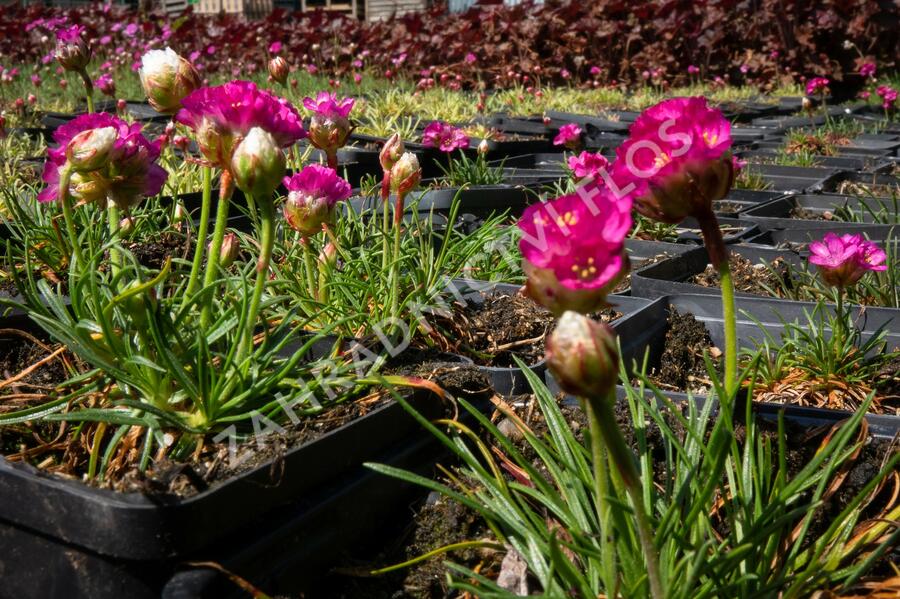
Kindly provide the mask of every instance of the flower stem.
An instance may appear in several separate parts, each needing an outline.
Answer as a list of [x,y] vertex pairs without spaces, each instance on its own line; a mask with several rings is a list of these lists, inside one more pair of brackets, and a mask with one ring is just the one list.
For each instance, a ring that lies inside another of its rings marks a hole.
[[[108,229],[111,239],[115,237],[119,229],[119,211],[117,206],[114,202],[109,201],[107,208]],[[120,253],[115,245],[110,247],[110,260],[111,270],[114,281],[121,268],[122,265]]]
[[[206,288],[213,284],[218,274],[218,269],[221,246],[223,242],[228,218],[231,196],[234,184],[231,174],[226,170],[220,175],[220,194],[217,207],[216,220],[205,272],[203,287]],[[204,328],[208,327],[211,316],[213,297],[210,293],[204,304],[201,314],[201,326]]]
[[603,564],[606,570],[604,583],[609,588],[616,588],[616,549],[612,539],[612,530],[610,526],[610,507],[607,499],[609,495],[609,476],[607,468],[607,452],[598,420],[598,416],[591,403],[587,401],[581,401],[588,416],[591,433],[591,446],[594,474],[594,485],[595,503],[601,535],[601,553],[603,557]]
[[730,268],[727,249],[716,217],[710,208],[697,217],[711,263],[719,274],[722,294],[724,332],[725,336],[725,348],[724,352],[725,364],[724,384],[727,394],[730,398],[737,389],[737,354],[736,313],[733,281]]
[[302,238],[301,241],[303,258],[308,290],[311,300],[317,300],[317,293],[312,252],[308,238]]
[[337,172],[338,168],[338,158],[336,152],[334,153],[330,152],[326,154],[326,158],[327,166],[331,168]]
[[[399,268],[401,227],[404,205],[405,194],[398,192],[397,195],[394,216],[393,245],[393,249],[391,257],[390,284],[390,296],[391,300],[390,315],[392,322],[396,322],[399,310]],[[385,204],[385,209],[387,208],[387,204]]]
[[259,313],[262,295],[268,279],[268,272],[274,244],[274,228],[275,224],[274,207],[271,198],[265,198],[258,206],[261,220],[260,225],[260,252],[257,264],[257,271],[255,284],[249,308],[244,337],[238,362],[245,359],[252,351],[255,326]]
[[69,187],[72,171],[67,164],[60,172],[58,186],[59,198],[62,209],[65,226],[76,260],[79,264],[79,266],[83,266],[84,262],[83,257],[75,229],[71,203],[69,196]]
[[390,223],[389,199],[390,189],[390,171],[384,171],[381,189],[381,196],[383,213],[382,224],[383,245],[382,264],[382,271],[387,270],[389,262],[389,245],[388,234]]
[[86,70],[82,68],[79,72],[82,79],[86,92],[86,102],[88,113],[94,113],[93,92],[93,84]]
[[183,306],[187,303],[195,291],[199,280],[199,274],[203,259],[209,222],[209,217],[211,206],[211,189],[212,167],[208,166],[203,166],[203,183],[200,221],[196,241],[195,251],[191,270],[187,286],[184,293]]
[[608,397],[595,400],[587,400],[592,406],[593,417],[591,421],[592,433],[602,436],[611,458],[632,501],[639,540],[644,553],[650,587],[650,594],[653,599],[663,599],[665,595],[660,576],[658,555],[653,540],[653,534],[648,516],[645,508],[640,475],[634,461],[634,456],[616,423],[613,397]]

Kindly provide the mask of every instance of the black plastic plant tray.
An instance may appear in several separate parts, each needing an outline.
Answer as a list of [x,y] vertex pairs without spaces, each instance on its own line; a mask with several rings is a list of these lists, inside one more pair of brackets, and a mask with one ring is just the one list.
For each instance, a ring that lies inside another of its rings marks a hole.
[[[0,517],[6,522],[103,555],[130,560],[157,560],[180,556],[204,548],[270,510],[312,494],[314,489],[357,467],[377,453],[395,444],[414,440],[423,431],[398,403],[391,402],[362,417],[301,446],[289,449],[278,463],[279,477],[272,477],[275,460],[270,460],[186,499],[165,500],[136,493],[118,493],[47,475],[28,465],[0,460],[0,500],[4,505]],[[441,413],[441,401],[431,393],[417,391],[410,395],[410,401],[425,414],[434,417]]]
[[[827,229],[803,227],[796,227],[789,229],[776,229],[767,231],[748,239],[746,243],[781,247],[786,246],[805,246],[814,241],[822,239]],[[900,230],[900,226],[870,225],[861,224],[850,227],[849,225],[838,230],[842,233],[858,234],[872,241],[879,242],[884,242],[890,239],[896,239]]]
[[26,136],[35,139],[43,139],[46,143],[50,144],[54,143],[53,136],[53,130],[45,127],[15,127],[7,130],[7,134],[11,136]]
[[542,122],[538,122],[512,116],[502,113],[497,113],[487,116],[479,116],[472,119],[472,123],[476,125],[483,125],[497,130],[503,133],[543,137],[550,139],[554,136],[554,132]]
[[762,140],[767,133],[766,130],[757,128],[733,126],[731,130],[731,137],[735,146],[747,146],[757,141]]
[[[690,282],[691,278],[703,272],[709,263],[708,253],[705,247],[694,248],[694,250],[636,270],[631,274],[631,293],[635,296],[655,299],[666,295],[683,294],[701,294],[720,295],[719,288],[706,287]],[[792,266],[799,267],[803,266],[803,259],[795,252],[751,245],[732,245],[728,249],[755,264],[763,261],[770,263],[780,257]],[[737,295],[743,297],[760,297],[738,291]]]
[[765,182],[769,185],[768,189],[772,191],[785,192],[819,191],[825,188],[845,172],[838,169],[830,168],[784,166],[776,165],[763,165],[755,164],[747,168],[754,173],[760,175]]
[[[577,114],[551,110],[546,112],[546,116],[552,119],[555,123],[551,122],[551,127],[555,126],[557,130],[561,124],[574,123],[586,129],[585,133],[593,132],[594,133],[615,133],[627,136],[631,122],[619,120],[613,120],[592,115]],[[554,135],[558,131],[553,131]]]
[[655,257],[660,255],[675,256],[690,252],[697,249],[685,244],[672,243],[639,239],[625,239],[625,245],[631,264],[631,269],[634,270],[640,267],[642,263]]
[[785,194],[779,192],[759,190],[732,189],[725,198],[713,204],[713,210],[719,216],[730,218],[738,218],[740,214],[747,209],[761,205],[774,200],[783,196]]
[[864,185],[872,185],[887,186],[895,188],[900,195],[900,177],[888,174],[879,174],[855,172],[843,172],[839,176],[828,181],[823,187],[823,191],[834,192],[839,190],[840,184],[848,181]]
[[[720,296],[680,294],[660,298],[642,310],[620,320],[617,329],[622,350],[622,358],[626,365],[641,364],[649,349],[648,366],[657,366],[664,346],[669,306],[675,307],[682,314],[689,313],[706,326],[716,347],[724,348],[724,328]],[[737,332],[739,348],[752,348],[765,338],[766,332],[778,340],[784,330],[784,322],[806,323],[804,311],[811,312],[816,304],[809,302],[798,302],[765,298],[737,298]],[[900,309],[864,307],[855,318],[864,340],[870,338],[879,327],[886,326],[888,331],[887,342],[889,347],[900,347]],[[756,409],[771,417],[783,408],[787,414],[794,413],[813,422],[834,423],[849,417],[849,412],[809,407],[803,408],[778,404],[759,404]],[[881,438],[892,438],[900,432],[900,416],[867,414],[870,435]],[[663,392],[667,395],[686,396]]]
[[[722,229],[724,241],[729,244],[736,243],[746,239],[758,235],[758,230],[754,224],[739,219],[723,217],[717,219],[720,227]],[[693,217],[689,217],[677,225],[678,243],[702,244],[703,240],[698,222]]]
[[[521,285],[515,285],[467,279],[455,279],[451,282],[458,301],[464,301],[468,303],[481,304],[488,295],[495,292],[510,294],[516,294],[521,289]],[[489,378],[495,391],[503,396],[510,396],[529,392],[530,387],[522,370],[516,367],[500,367],[478,366]],[[648,299],[615,295],[608,299],[623,316],[612,324],[613,328],[625,315],[633,313],[649,303]],[[539,376],[543,376],[546,366],[546,361],[542,359],[536,363],[527,366]]]
[[[811,159],[817,167],[835,168],[843,170],[860,170],[873,167],[883,161],[883,156],[851,155],[844,154],[839,156],[810,155]],[[776,151],[768,148],[741,152],[740,157],[753,163],[763,163],[781,160],[781,155]]]
[[[401,481],[372,472],[361,466],[291,503],[263,515],[254,513],[252,507],[243,517],[246,527],[204,548],[176,558],[157,560],[124,560],[99,554],[0,520],[0,542],[4,547],[4,587],[2,596],[20,599],[44,599],[50,597],[65,597],[73,599],[138,599],[164,597],[175,599],[246,597],[246,593],[215,570],[190,566],[186,562],[214,562],[269,592],[295,595],[309,582],[316,579],[333,566],[349,545],[365,541],[373,535],[384,520],[401,517],[411,499],[421,493],[419,489]],[[367,460],[431,475],[433,462],[441,456],[441,448],[431,435],[423,431],[414,441],[369,454]],[[255,492],[264,495],[267,487],[259,486]],[[118,530],[121,536],[129,537],[129,530]],[[44,505],[38,496],[33,505]]]
[[[761,232],[777,229],[826,229],[832,231],[851,231],[864,224],[868,231],[874,231],[876,226],[884,226],[884,234],[889,233],[896,225],[900,224],[900,196],[896,201],[868,199],[832,194],[803,194],[790,195],[744,211],[740,218],[753,222],[758,225]],[[828,212],[833,213],[844,206],[862,219],[862,223],[836,220],[824,220],[803,219],[790,216],[797,209],[820,216]],[[876,223],[869,210],[883,214],[884,219],[893,221],[893,224]]]

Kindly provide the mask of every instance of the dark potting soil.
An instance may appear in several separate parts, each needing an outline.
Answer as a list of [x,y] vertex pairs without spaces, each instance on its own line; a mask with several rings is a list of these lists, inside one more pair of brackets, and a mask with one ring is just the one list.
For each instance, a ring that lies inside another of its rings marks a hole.
[[[371,599],[444,599],[461,596],[451,592],[446,583],[446,575],[451,571],[443,564],[448,561],[463,565],[495,581],[501,570],[506,551],[492,548],[472,548],[444,553],[410,566],[379,575],[372,575],[370,571],[411,560],[446,545],[476,540],[494,541],[492,533],[478,514],[451,499],[433,493],[414,509],[412,519],[385,532],[382,538],[390,540],[377,547],[351,553],[312,591],[303,595],[305,599],[365,597]],[[879,471],[886,457],[897,449],[885,441],[871,439],[862,448],[858,457],[849,463],[847,474],[836,491],[816,513],[803,545],[819,538],[841,512]],[[823,429],[810,430],[787,423],[785,432],[787,445],[785,460],[789,476],[795,476],[811,460],[827,434]],[[670,475],[666,463],[666,450],[662,431],[654,419],[649,418],[645,424],[647,448],[653,461],[654,483],[664,488]],[[551,477],[534,450],[509,418],[495,413],[494,422],[530,463],[550,481]],[[509,400],[509,405],[539,439],[549,434],[546,423],[532,396],[520,396]],[[583,443],[587,420],[581,407],[567,401],[560,404],[561,413],[578,440]],[[633,452],[638,450],[638,440],[633,427],[633,418],[626,403],[618,402],[615,412],[616,420]],[[891,488],[889,483],[877,496],[872,497],[862,519],[876,517],[890,500]],[[760,436],[770,440],[769,447],[777,447],[777,424],[761,420],[757,425]],[[896,549],[877,563],[872,573],[876,576],[891,576],[890,566],[900,555]],[[666,408],[662,416],[676,437],[685,440],[687,433],[679,419]],[[735,424],[735,439],[740,446],[746,442],[747,428],[742,422]],[[528,592],[539,594],[541,590],[536,580],[527,575]],[[716,524],[717,533],[725,537],[729,532],[728,522],[719,520]],[[507,470],[507,481],[513,481],[513,476]],[[687,414],[684,406],[681,416]]]
[[[760,262],[755,263],[734,252],[729,252],[729,263],[735,288],[739,292],[770,297],[783,297],[779,294],[789,280],[789,267],[786,261],[779,257],[768,264]],[[696,275],[689,281],[695,284],[710,288],[720,288],[720,279],[717,269],[710,263],[702,273]]]
[[875,184],[866,183],[855,181],[844,181],[838,185],[837,193],[844,195],[855,195],[863,198],[874,197],[884,197],[888,198],[896,196],[900,191],[897,185]]
[[[514,355],[528,365],[534,364],[544,359],[544,343],[556,324],[556,319],[550,312],[526,296],[518,294],[494,293],[486,297],[482,304],[471,303],[458,310],[454,322],[457,338],[462,340],[462,353],[469,356],[479,365],[497,367],[516,367]],[[592,318],[610,323],[623,315],[612,307],[592,314]]]
[[172,232],[162,234],[155,239],[139,242],[125,243],[124,247],[131,252],[142,266],[155,270],[161,270],[167,258],[174,258],[190,259],[193,249],[194,243],[190,242],[188,238]]
[[714,346],[709,333],[704,324],[700,322],[691,314],[681,314],[674,307],[670,307],[664,350],[661,356],[659,369],[649,375],[651,380],[663,390],[697,393],[707,393],[712,386],[704,359],[704,354],[708,354],[713,363],[717,365],[722,351]]

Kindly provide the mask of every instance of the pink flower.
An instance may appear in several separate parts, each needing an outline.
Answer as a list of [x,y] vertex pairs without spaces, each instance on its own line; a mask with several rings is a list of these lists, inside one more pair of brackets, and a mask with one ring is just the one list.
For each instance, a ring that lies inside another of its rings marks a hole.
[[258,127],[270,133],[280,147],[285,149],[306,136],[300,116],[290,103],[258,88],[254,83],[246,81],[234,81],[220,86],[199,88],[181,100],[183,107],[176,115],[177,121],[193,129],[202,152],[209,161],[224,168],[229,164],[234,147],[254,127]]
[[289,225],[305,237],[317,234],[322,230],[323,225],[333,223],[335,215],[335,205],[340,201],[346,200],[352,193],[350,184],[338,176],[334,169],[313,163],[291,177],[285,177],[283,182],[288,191],[288,196],[284,206],[284,215]]
[[582,130],[578,125],[570,123],[562,126],[559,130],[553,141],[553,145],[560,146],[564,146],[570,149],[575,149],[580,145]]
[[816,265],[823,280],[828,285],[841,288],[854,284],[869,271],[884,271],[887,267],[884,263],[886,259],[886,253],[874,243],[863,239],[860,235],[853,235],[847,234],[840,236],[830,232],[825,234],[823,240],[810,243],[809,248],[811,254],[809,259],[810,263]]
[[473,64],[477,61],[477,57],[474,53],[470,52],[465,55],[465,62],[469,64]]
[[37,74],[33,74],[30,78],[32,83],[35,87],[40,87],[42,82],[42,81],[41,77]]
[[138,32],[138,27],[136,23],[128,24],[124,30],[124,34],[128,37],[132,37]]
[[816,77],[808,80],[806,87],[806,95],[827,94],[830,82],[827,78],[821,77]]
[[632,224],[631,203],[628,198],[618,199],[604,187],[587,200],[578,195],[566,195],[546,203],[537,203],[526,209],[518,224],[523,236],[519,245],[523,258],[523,268],[528,278],[525,291],[536,301],[558,315],[568,309],[587,314],[607,304],[605,299],[627,270],[628,262],[624,246],[624,240]]
[[602,72],[601,68],[595,65],[590,68],[589,72],[591,75],[596,77],[598,75]]
[[567,161],[569,169],[573,171],[576,181],[588,178],[592,179],[599,184],[602,184],[600,173],[608,168],[609,162],[602,154],[584,151],[577,155],[570,156]]
[[897,90],[885,85],[877,87],[876,94],[883,100],[882,107],[886,110],[893,109],[897,101],[898,95]]
[[70,141],[80,133],[93,129],[114,128],[117,136],[110,156],[109,164],[95,171],[73,175],[70,185],[70,194],[81,202],[97,202],[114,201],[120,208],[127,209],[137,204],[142,198],[154,196],[159,193],[167,177],[167,172],[155,163],[159,156],[159,146],[148,141],[141,132],[142,125],[136,123],[130,124],[106,113],[81,115],[56,130],[53,135],[58,147],[49,149],[43,173],[43,179],[47,185],[38,196],[39,201],[46,202],[57,200],[59,192],[58,188],[60,171],[66,165],[66,149]]
[[314,101],[310,96],[303,99],[303,106],[307,109],[324,117],[329,118],[348,117],[355,103],[354,98],[345,98],[338,100],[335,93],[322,91],[318,93]]
[[279,53],[281,51],[282,47],[282,43],[280,41],[276,41],[272,43],[271,43],[268,50],[270,54],[274,55]]
[[470,147],[470,138],[460,129],[450,124],[439,121],[434,121],[424,128],[422,142],[426,147],[437,148],[444,152],[448,153],[458,149],[466,149]]
[[687,71],[689,75],[695,75],[699,73],[700,69],[696,66],[692,64],[687,67]]
[[116,93],[116,88],[115,83],[112,77],[109,73],[103,73],[98,79],[94,81],[94,85],[106,96],[114,97]]
[[709,108],[704,97],[691,97],[666,100],[644,111],[630,128],[630,136],[616,151],[617,159],[613,165],[612,176],[617,193],[626,193],[633,197],[636,210],[649,218],[669,223],[678,223],[689,215],[704,216],[710,211],[713,202],[725,196],[733,183],[734,166],[730,152],[731,143],[730,124],[718,109]]
[[871,62],[865,62],[860,68],[859,74],[863,76],[863,77],[872,78],[875,76],[876,70],[876,64]]

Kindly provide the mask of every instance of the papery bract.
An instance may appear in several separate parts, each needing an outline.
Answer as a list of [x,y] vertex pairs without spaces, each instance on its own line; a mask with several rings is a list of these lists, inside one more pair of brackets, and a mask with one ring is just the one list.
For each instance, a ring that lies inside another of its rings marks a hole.
[[165,50],[152,50],[143,55],[139,72],[140,79],[148,101],[154,109],[163,114],[175,114],[182,106],[182,100],[200,86],[200,78],[198,73],[191,63],[167,47]]
[[619,377],[619,355],[615,332],[608,324],[596,321],[574,311],[567,311],[562,314],[555,329],[547,339],[546,348],[547,365],[560,387],[568,393],[581,397],[597,399],[604,399],[615,386]]
[[518,245],[523,257],[523,268],[528,278],[526,289],[528,295],[558,316],[568,309],[587,314],[606,305],[606,297],[627,272],[628,261],[624,246],[624,240],[632,224],[631,202],[628,196],[618,200],[607,188],[594,189],[591,196],[567,195],[546,203],[537,203],[526,209],[518,224],[523,236]]
[[258,201],[271,201],[271,195],[285,173],[286,163],[284,152],[270,133],[259,127],[253,127],[241,140],[235,148],[231,162],[231,171],[234,177],[235,185],[244,192],[253,196]]

